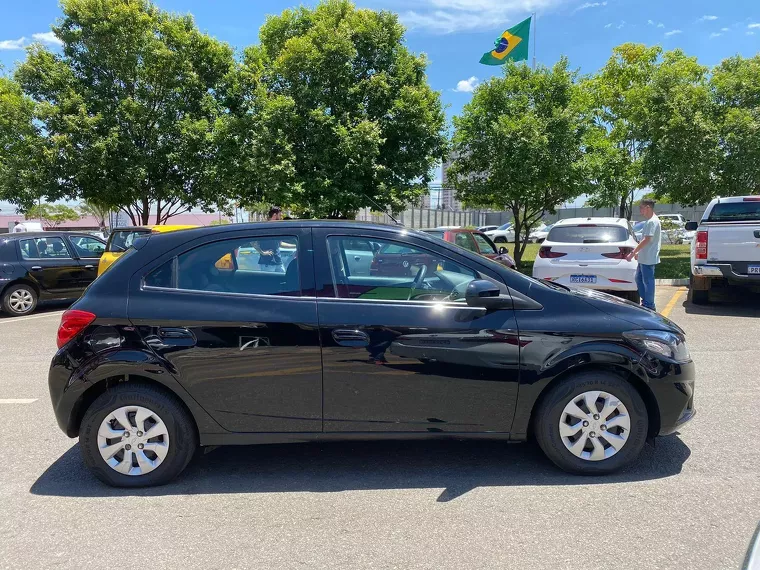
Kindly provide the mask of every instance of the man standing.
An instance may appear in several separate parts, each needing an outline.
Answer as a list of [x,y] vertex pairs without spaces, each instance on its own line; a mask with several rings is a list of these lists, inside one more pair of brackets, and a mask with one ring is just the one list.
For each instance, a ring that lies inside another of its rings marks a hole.
[[26,232],[27,230],[25,226],[17,220],[15,221],[14,222],[14,226],[11,233],[15,233]]
[[655,201],[650,199],[642,199],[639,206],[640,213],[646,221],[642,233],[642,239],[632,253],[625,258],[630,261],[635,257],[639,263],[636,275],[637,286],[642,305],[647,308],[655,310],[655,266],[660,262],[661,236],[661,226],[659,218],[654,213]]
[[[256,248],[259,253],[259,266],[262,271],[284,273],[285,271],[280,249],[281,245],[280,240],[276,239],[265,239],[257,241]],[[281,209],[277,206],[273,206],[270,210],[268,216],[268,221],[277,221],[282,220],[282,216]]]

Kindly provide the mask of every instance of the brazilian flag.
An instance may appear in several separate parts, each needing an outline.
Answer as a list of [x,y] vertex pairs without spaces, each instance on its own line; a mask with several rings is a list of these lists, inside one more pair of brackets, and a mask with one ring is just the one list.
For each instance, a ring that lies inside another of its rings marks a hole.
[[531,16],[503,33],[500,38],[496,40],[494,49],[484,54],[480,60],[480,63],[486,65],[502,65],[508,61],[522,61],[528,59],[529,51],[529,38],[531,22]]

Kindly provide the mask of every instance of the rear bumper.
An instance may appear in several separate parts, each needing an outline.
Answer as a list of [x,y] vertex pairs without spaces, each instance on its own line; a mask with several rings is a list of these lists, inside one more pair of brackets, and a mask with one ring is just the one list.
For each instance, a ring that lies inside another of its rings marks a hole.
[[[736,273],[735,269],[747,271],[750,263],[744,262],[732,264],[728,263],[697,265],[692,266],[692,273],[698,277],[727,279],[730,283],[751,286],[760,286],[760,275],[750,275],[746,273]],[[759,261],[756,265],[760,265]]]
[[[622,262],[618,265],[610,266],[577,265],[548,263],[544,262],[534,265],[533,272],[533,277],[540,279],[547,279],[562,285],[608,291],[633,291],[637,290],[635,278],[637,265],[634,263]],[[581,275],[596,276],[596,283],[577,283],[571,282],[571,275]]]

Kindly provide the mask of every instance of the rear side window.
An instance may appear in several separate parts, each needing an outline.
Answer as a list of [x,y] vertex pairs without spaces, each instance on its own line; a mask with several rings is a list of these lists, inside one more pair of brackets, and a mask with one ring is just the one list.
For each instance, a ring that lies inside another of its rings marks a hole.
[[628,238],[628,228],[616,226],[577,225],[579,226],[561,226],[552,228],[548,235],[547,240],[551,242],[587,244],[625,242]]
[[711,211],[707,220],[709,222],[729,222],[752,221],[760,221],[760,201],[750,201],[746,202],[724,203],[717,203]]
[[109,238],[106,249],[106,251],[119,253],[127,250],[133,243],[136,238],[142,235],[146,235],[151,232],[147,230],[118,230],[113,232]]
[[434,231],[423,230],[423,232],[439,239],[444,239],[445,235],[445,231],[432,230]]
[[285,296],[301,296],[301,291],[297,257],[297,240],[296,236],[274,235],[258,237],[254,239],[246,238],[220,241],[203,245],[181,254],[149,273],[144,279],[144,286],[219,293],[230,293]]
[[19,242],[21,253],[23,259],[63,259],[70,258],[70,254],[61,237],[46,237],[40,238],[22,240]]

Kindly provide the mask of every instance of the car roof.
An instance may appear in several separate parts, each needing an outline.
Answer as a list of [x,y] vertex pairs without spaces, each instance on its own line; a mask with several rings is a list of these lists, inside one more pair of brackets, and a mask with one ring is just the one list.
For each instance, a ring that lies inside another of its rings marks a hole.
[[573,218],[563,219],[555,222],[554,227],[584,225],[588,224],[605,225],[613,225],[627,227],[629,221],[625,218],[601,217],[588,217],[586,218]]
[[61,237],[62,235],[82,237],[92,237],[96,239],[102,239],[80,231],[78,232],[55,230],[50,231],[36,232],[14,232],[1,235],[5,239],[26,239],[33,238],[56,237]]

